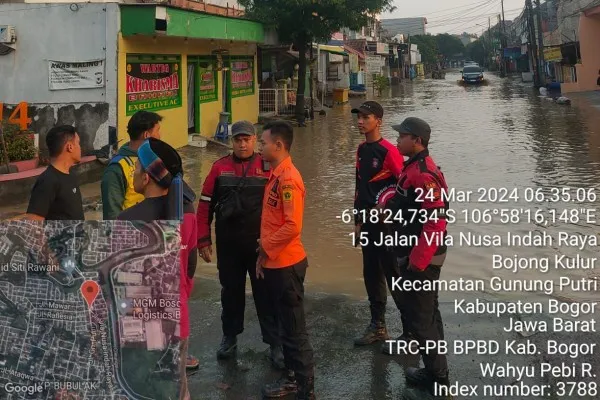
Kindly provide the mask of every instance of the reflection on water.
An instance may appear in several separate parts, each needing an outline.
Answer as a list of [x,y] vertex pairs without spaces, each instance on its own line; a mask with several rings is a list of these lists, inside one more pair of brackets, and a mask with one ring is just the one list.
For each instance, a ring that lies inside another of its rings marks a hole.
[[[583,101],[569,106],[561,106],[537,96],[533,89],[514,78],[502,80],[491,75],[487,86],[460,86],[455,83],[459,75],[448,74],[446,80],[428,80],[392,88],[390,97],[381,100],[385,110],[383,136],[395,143],[396,136],[389,126],[399,123],[409,115],[426,119],[432,127],[431,153],[442,168],[450,186],[458,189],[473,190],[482,187],[508,188],[517,187],[598,187],[600,157],[598,123],[600,112]],[[365,296],[362,280],[361,251],[351,246],[350,234],[352,226],[343,224],[336,216],[352,206],[354,190],[354,168],[356,148],[362,139],[350,110],[361,99],[352,99],[351,104],[336,107],[307,127],[296,130],[293,157],[305,180],[307,197],[303,237],[308,252],[311,269],[307,276],[308,282],[318,289]],[[516,275],[508,271],[492,270],[492,254],[511,256],[518,253],[528,257],[548,256],[553,260],[554,254],[596,256],[596,249],[558,248],[555,241],[554,248],[480,248],[455,247],[450,249],[443,274],[446,279],[462,277],[487,280],[494,275],[522,279],[557,278],[561,276],[582,277],[593,275],[595,270],[552,270],[545,274],[535,271],[521,271]],[[527,224],[508,226],[499,224],[483,225],[468,225],[457,223],[451,227],[451,233],[468,232],[505,235],[509,231],[524,233],[531,231],[567,232],[596,235],[598,230],[589,224],[538,226]],[[567,290],[559,294],[580,300],[594,297],[591,292],[571,293]],[[458,210],[490,207],[485,204],[455,204],[450,205]],[[520,203],[520,207],[548,206]],[[599,200],[585,207],[599,207]],[[503,294],[508,298],[520,295]]]
[[[380,100],[385,110],[383,135],[394,144],[397,137],[390,127],[409,116],[421,117],[430,123],[433,132],[430,147],[431,154],[443,170],[450,187],[465,190],[475,190],[482,187],[507,188],[520,187],[595,187],[600,197],[600,110],[584,96],[574,97],[572,106],[562,106],[537,96],[533,89],[516,78],[500,79],[488,74],[489,84],[485,86],[461,86],[457,84],[458,74],[449,73],[445,80],[418,81],[392,88],[389,97]],[[355,152],[362,139],[350,110],[360,103],[362,99],[351,99],[351,103],[331,109],[326,117],[319,116],[307,128],[296,128],[292,156],[305,181],[307,193],[303,238],[308,253],[310,268],[307,278],[310,289],[365,297],[362,275],[361,250],[352,247],[349,234],[354,228],[350,225],[344,225],[338,217],[353,205]],[[493,253],[511,257],[518,253],[524,257],[549,257],[553,260],[555,254],[561,255],[590,257],[597,256],[597,249],[588,248],[582,251],[574,247],[558,247],[556,241],[553,246],[541,248],[508,248],[450,247],[442,278],[488,279],[493,276],[521,279],[600,277],[598,270],[551,270],[546,275],[534,270],[520,271],[517,275],[505,270],[493,270],[491,264]],[[456,235],[460,232],[504,235],[509,231],[521,234],[531,231],[556,233],[562,231],[586,235],[598,235],[598,228],[589,224],[568,225],[561,223],[538,226],[531,224],[512,226],[493,224],[468,225],[457,223],[450,227],[449,233]],[[209,149],[187,148],[182,150],[187,180],[199,196],[203,181],[214,161],[228,153],[226,148]],[[564,291],[552,296],[580,300],[593,298],[598,293]],[[484,209],[490,205],[469,203],[450,205],[458,211],[477,208]],[[198,269],[202,275],[216,277],[216,267],[204,265]],[[99,194],[99,184],[84,185],[82,192]],[[597,216],[600,220],[600,199],[582,206],[598,208]],[[549,204],[528,204],[521,202],[518,206],[548,208]],[[101,212],[85,213],[88,219],[101,218]],[[503,293],[501,297],[514,298],[520,294]],[[15,214],[13,209],[0,211]]]

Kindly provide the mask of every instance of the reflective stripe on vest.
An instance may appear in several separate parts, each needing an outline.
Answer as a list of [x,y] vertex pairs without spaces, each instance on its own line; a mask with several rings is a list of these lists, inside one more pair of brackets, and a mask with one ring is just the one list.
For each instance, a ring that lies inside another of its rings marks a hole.
[[121,167],[123,171],[126,182],[126,190],[124,199],[123,204],[123,210],[127,209],[139,203],[144,200],[144,196],[140,194],[135,192],[133,182],[133,176],[135,169],[135,162],[129,157],[124,156],[117,161]]

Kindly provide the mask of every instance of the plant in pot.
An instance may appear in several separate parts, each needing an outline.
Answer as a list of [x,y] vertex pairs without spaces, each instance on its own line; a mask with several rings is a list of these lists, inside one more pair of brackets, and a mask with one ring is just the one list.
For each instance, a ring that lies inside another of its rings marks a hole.
[[378,94],[380,97],[384,89],[386,89],[389,85],[389,81],[387,77],[380,75],[375,75],[373,81],[374,88],[378,91]]
[[[2,127],[5,146],[8,154],[8,163],[17,169],[17,171],[23,171],[36,168],[39,163],[33,137],[34,132],[27,130],[20,130],[18,126],[4,123]],[[0,149],[0,165],[5,166],[1,169],[4,173],[9,172],[15,172],[13,168],[9,168],[9,171],[5,171],[7,162],[4,149]]]

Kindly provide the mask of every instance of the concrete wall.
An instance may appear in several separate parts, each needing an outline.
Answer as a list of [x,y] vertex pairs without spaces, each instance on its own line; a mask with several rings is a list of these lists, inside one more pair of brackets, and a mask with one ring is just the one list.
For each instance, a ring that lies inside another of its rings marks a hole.
[[559,0],[557,14],[557,20],[559,25],[558,29],[561,33],[562,39],[562,43],[574,42],[579,41],[580,37],[579,32],[579,26],[581,11],[597,3],[597,0]]
[[600,52],[598,48],[598,38],[600,38],[600,14],[587,17],[583,14],[580,18],[579,27],[581,63],[576,65],[577,77],[577,82],[573,83],[566,83],[561,85],[561,91],[565,93],[590,91],[599,90],[600,88],[597,84],[597,80],[599,76],[600,64]]
[[[108,125],[116,125],[116,90],[117,86],[116,61],[117,33],[119,29],[118,4],[90,4],[78,3],[71,9],[70,4],[0,4],[0,24],[14,25],[17,37],[16,50],[0,57],[0,99],[8,108],[23,101],[29,104],[29,116],[32,120],[31,128],[40,134],[40,143],[43,151],[45,133],[54,125],[60,123],[74,124],[82,137],[83,150],[87,153],[108,143]],[[85,61],[94,59],[105,59],[105,88],[49,90],[48,61]]]

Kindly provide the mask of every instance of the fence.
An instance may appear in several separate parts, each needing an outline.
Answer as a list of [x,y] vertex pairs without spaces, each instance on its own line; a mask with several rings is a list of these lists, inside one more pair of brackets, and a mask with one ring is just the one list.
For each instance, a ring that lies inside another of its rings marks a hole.
[[286,89],[259,89],[259,112],[261,116],[293,115],[295,111],[296,99],[296,95],[295,91]]

